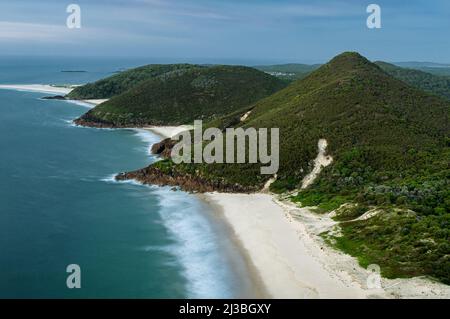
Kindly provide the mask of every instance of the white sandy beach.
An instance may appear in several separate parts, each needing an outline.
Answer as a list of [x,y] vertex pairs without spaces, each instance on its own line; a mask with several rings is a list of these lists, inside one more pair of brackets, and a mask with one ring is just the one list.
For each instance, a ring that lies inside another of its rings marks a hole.
[[144,128],[144,129],[152,132],[162,137],[162,138],[166,138],[170,137],[171,138],[184,131],[190,130],[194,128],[190,125],[182,125],[180,126],[149,126]]
[[67,87],[61,87],[49,85],[37,84],[26,84],[28,85],[22,84],[16,84],[14,85],[0,85],[0,89],[4,89],[21,91],[38,92],[43,93],[54,94],[65,95],[69,93],[73,90],[73,88]]
[[341,280],[334,274],[330,273],[312,253],[311,250],[317,248],[312,246],[299,224],[286,216],[286,212],[272,200],[272,196],[267,194],[229,194],[211,193],[203,196],[209,203],[217,206],[231,227],[244,248],[247,252],[264,283],[270,295],[275,298],[366,298],[370,293],[354,282]]
[[[305,208],[300,208],[288,201],[282,201],[270,194],[235,194],[209,193],[198,196],[213,207],[217,214],[221,215],[229,225],[245,253],[250,259],[252,264],[250,268],[256,270],[270,296],[274,298],[450,298],[450,287],[424,278],[400,279],[381,279],[381,289],[368,288],[368,279],[371,273],[357,264],[356,259],[328,246],[318,234],[333,228],[336,224],[329,215],[318,215]],[[153,127],[148,129],[164,137],[170,137],[180,132],[182,127]]]
[[319,235],[337,224],[327,215],[318,215],[304,208],[299,208],[289,202],[277,200],[272,194],[232,194],[210,193],[200,196],[213,206],[222,215],[229,224],[257,270],[269,294],[275,298],[450,298],[450,286],[420,278],[391,280],[383,278],[381,282],[381,289],[368,288],[368,279],[371,273],[359,266],[355,258],[337,251],[326,244]]
[[[76,86],[64,87],[50,85],[40,84],[16,84],[12,85],[0,85],[0,89],[13,90],[20,91],[35,92],[51,94],[60,95],[65,95],[70,93]],[[74,103],[78,102],[87,103],[84,106],[92,107],[107,101],[107,99],[90,99],[88,100],[66,100],[69,102],[74,102]]]

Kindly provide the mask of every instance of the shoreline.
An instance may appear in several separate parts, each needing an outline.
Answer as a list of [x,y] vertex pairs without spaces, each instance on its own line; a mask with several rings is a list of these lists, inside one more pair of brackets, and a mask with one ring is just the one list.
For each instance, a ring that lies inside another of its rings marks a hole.
[[[13,85],[0,85],[0,89],[19,91],[30,92],[51,94],[62,95],[66,95],[70,93],[76,86],[66,87],[60,87],[51,85],[37,84],[15,84]],[[88,107],[94,107],[97,105],[107,101],[109,99],[97,99],[79,100],[61,99],[61,101],[65,101],[71,103],[77,104]]]
[[303,241],[305,236],[300,230],[293,226],[293,221],[287,218],[285,210],[274,202],[272,195],[259,193],[246,194],[207,193],[199,197],[211,204],[232,228],[233,234],[238,240],[262,280],[264,286],[271,298],[280,299],[317,299],[322,298],[333,299],[350,298],[354,299],[371,298],[383,298],[383,295],[369,293],[355,283],[345,283],[322,267],[321,263],[310,252],[310,247]]
[[194,194],[203,204],[208,207],[207,211],[203,212],[210,223],[213,223],[212,227],[222,230],[217,235],[224,235],[228,238],[222,240],[220,244],[223,251],[221,253],[232,259],[227,261],[231,268],[235,269],[236,273],[240,275],[242,285],[239,292],[240,296],[237,298],[252,299],[268,299],[273,298],[262,278],[261,274],[255,266],[252,260],[252,257],[242,244],[241,240],[235,234],[232,226],[222,213],[222,207],[213,202],[206,197],[206,194]]
[[313,298],[339,299],[346,298],[356,299],[379,298],[393,299],[404,298],[408,299],[423,298],[450,298],[450,286],[421,277],[389,279],[381,277],[380,288],[367,288],[372,273],[360,266],[355,258],[331,247],[318,235],[324,231],[333,228],[337,223],[326,214],[322,215],[315,214],[307,208],[300,208],[287,200],[277,198],[271,194],[256,193],[252,194],[215,193],[202,194],[199,197],[211,204],[230,226],[245,252],[258,272],[268,293],[274,298]]

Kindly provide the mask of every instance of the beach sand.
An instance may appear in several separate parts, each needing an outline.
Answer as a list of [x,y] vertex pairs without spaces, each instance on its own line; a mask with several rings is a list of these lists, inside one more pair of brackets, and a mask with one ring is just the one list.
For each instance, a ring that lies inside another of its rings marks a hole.
[[[50,85],[38,84],[20,84],[16,85],[0,85],[0,89],[14,90],[19,91],[35,92],[51,94],[60,95],[64,95],[68,94],[73,90],[75,86],[71,87],[62,87]],[[82,102],[88,104],[83,106],[88,106],[92,107],[107,101],[109,99],[91,99],[87,100],[65,100],[71,102]]]
[[332,229],[337,223],[327,215],[318,215],[305,208],[300,208],[288,201],[278,199],[272,194],[237,194],[209,193],[200,196],[205,200],[220,214],[225,218],[262,279],[266,289],[273,298],[436,298],[450,298],[450,286],[435,282],[425,278],[391,279],[381,278],[379,288],[367,287],[373,277],[372,273],[358,265],[356,259],[328,246],[319,235],[324,231]]
[[315,248],[298,223],[287,217],[284,209],[273,201],[273,197],[268,194],[232,194],[211,193],[201,196],[210,204],[217,207],[216,211],[223,215],[246,251],[249,255],[254,266],[259,273],[269,294],[274,298],[366,298],[370,294],[357,283],[350,280],[346,282],[342,280],[325,268],[319,259],[312,253],[312,249],[321,249],[318,244]]

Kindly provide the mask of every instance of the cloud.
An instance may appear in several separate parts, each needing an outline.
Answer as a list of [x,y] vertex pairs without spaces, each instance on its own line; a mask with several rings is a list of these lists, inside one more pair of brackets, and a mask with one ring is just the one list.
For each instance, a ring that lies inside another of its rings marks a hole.
[[[272,9],[276,12],[283,14],[287,16],[302,17],[328,17],[349,16],[354,15],[357,7],[342,3],[338,4],[331,2],[327,4],[313,5],[304,5],[298,4],[282,6]],[[362,10],[360,13],[361,14],[365,13]]]
[[209,6],[200,5],[191,1],[157,0],[132,0],[127,2],[129,5],[130,1],[136,5],[142,5],[146,6],[150,9],[164,15],[170,16],[189,17],[202,19],[217,20],[228,20],[232,19],[232,16],[222,11],[220,6],[214,5],[213,1],[209,2]]
[[124,31],[112,28],[101,28],[83,27],[79,29],[69,29],[66,25],[44,24],[21,22],[0,21],[0,41],[5,42],[22,42],[26,41],[27,43],[40,42],[62,44],[66,44],[70,43],[75,44],[97,43],[100,41],[118,41],[155,43],[159,44],[166,43],[178,43],[188,41],[188,39],[183,37],[148,34],[144,34],[130,31]]
[[57,39],[61,39],[64,35],[67,29],[65,26],[58,25],[18,22],[0,21],[0,40],[22,40],[45,41],[51,41]]

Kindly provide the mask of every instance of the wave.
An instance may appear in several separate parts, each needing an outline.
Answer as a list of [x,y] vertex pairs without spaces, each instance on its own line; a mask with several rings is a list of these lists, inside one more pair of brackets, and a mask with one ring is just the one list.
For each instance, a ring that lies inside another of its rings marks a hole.
[[221,250],[218,237],[207,217],[202,212],[205,208],[196,198],[183,192],[175,192],[171,191],[166,187],[161,187],[152,191],[159,199],[160,208],[159,213],[165,226],[177,244],[171,247],[171,252],[177,256],[181,263],[184,269],[184,275],[188,282],[188,290],[189,294],[188,298],[233,298],[232,288],[229,284],[231,276],[231,272],[229,268],[223,265],[229,264],[224,254]]
[[[162,224],[168,231],[175,244],[163,247],[148,246],[141,249],[150,252],[156,250],[162,250],[174,255],[183,268],[182,272],[187,281],[188,298],[230,298],[234,296],[232,284],[231,285],[233,275],[229,261],[221,246],[219,235],[212,225],[212,221],[207,217],[204,211],[206,208],[199,199],[190,194],[178,191],[172,191],[170,187],[163,187],[152,185],[145,185],[135,180],[118,181],[114,179],[117,174],[111,174],[100,180],[103,182],[117,184],[128,184],[147,187],[151,193],[158,201],[159,207],[158,211]],[[159,141],[161,137],[144,129],[130,129],[135,132],[135,136],[145,143],[146,150],[150,154],[150,145]]]
[[162,220],[162,224],[168,231],[175,244],[163,247],[149,246],[140,248],[148,252],[155,251],[164,251],[174,255],[181,264],[184,276],[187,280],[187,290],[189,294],[188,298],[233,298],[232,287],[228,284],[232,275],[230,268],[226,267],[229,263],[219,244],[219,239],[209,220],[204,214],[205,208],[199,200],[193,196],[184,192],[172,191],[171,188],[142,184],[134,180],[120,181],[115,180],[116,173],[101,179],[102,182],[118,184],[128,184],[147,187],[158,200],[160,208],[158,212]]
[[139,182],[136,180],[116,180],[115,178],[118,174],[116,173],[114,174],[108,175],[107,177],[100,179],[100,181],[112,184],[127,184],[139,186],[146,186],[150,187],[150,185],[144,185],[143,183]]
[[137,137],[146,144],[145,148],[147,155],[152,155],[151,150],[151,146],[156,143],[158,143],[161,139],[159,136],[147,130],[143,129],[139,129],[135,128],[137,129],[131,129],[135,132],[135,136]]

